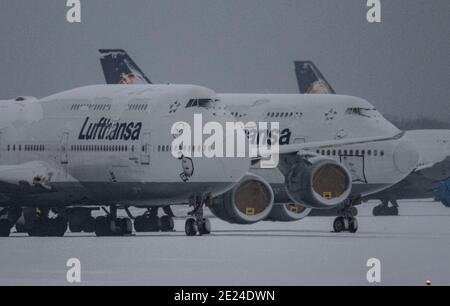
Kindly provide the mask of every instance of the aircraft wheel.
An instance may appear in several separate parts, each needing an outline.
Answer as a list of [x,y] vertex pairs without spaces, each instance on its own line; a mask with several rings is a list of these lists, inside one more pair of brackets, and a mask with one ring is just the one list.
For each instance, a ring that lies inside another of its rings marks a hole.
[[398,207],[391,207],[390,210],[390,215],[393,216],[399,216],[399,211]]
[[161,231],[164,232],[169,232],[174,230],[174,221],[172,217],[168,216],[163,216],[160,221],[161,223]]
[[358,216],[358,209],[355,207],[351,207],[350,210],[350,214],[354,217]]
[[161,229],[161,220],[159,217],[155,216],[153,217],[146,217],[146,222],[145,231],[148,232],[159,232]]
[[358,220],[355,218],[351,218],[349,221],[349,232],[352,233],[356,233],[358,231],[359,225]]
[[211,233],[211,224],[209,219],[205,218],[202,223],[198,226],[200,236],[201,235],[207,235]]
[[380,206],[375,206],[373,209],[373,216],[380,216],[381,214],[382,207]]
[[10,235],[12,225],[10,221],[5,219],[6,220],[0,220],[0,237],[9,237]]
[[344,217],[337,217],[334,221],[333,226],[334,232],[339,233],[344,231],[345,229],[345,221]]
[[144,232],[145,228],[145,221],[146,221],[144,216],[139,216],[135,218],[134,223],[134,228],[136,232]]
[[190,218],[186,220],[185,227],[185,232],[187,236],[193,236],[197,235],[198,231],[198,228],[196,220],[192,218]]
[[31,227],[28,232],[29,236],[32,237],[44,237],[48,236],[50,224],[49,225],[50,220],[46,218],[35,219]]
[[110,224],[108,218],[103,216],[99,217],[98,216],[95,220],[95,233],[97,237],[99,237],[110,236],[111,234]]
[[116,229],[117,233],[116,234],[120,236],[127,235],[131,235],[133,227],[132,222],[129,218],[119,218],[121,219],[117,219],[116,224],[117,224]]
[[82,225],[82,231],[85,233],[93,233],[95,230],[95,218],[91,217],[90,217],[85,220],[85,221]]
[[54,219],[50,219],[46,222],[48,227],[47,228],[47,235],[53,237],[63,237],[68,227],[67,221],[66,219],[61,217],[58,217]]
[[73,222],[69,222],[69,228],[70,232],[75,233],[81,233],[82,231],[82,224],[75,223]]

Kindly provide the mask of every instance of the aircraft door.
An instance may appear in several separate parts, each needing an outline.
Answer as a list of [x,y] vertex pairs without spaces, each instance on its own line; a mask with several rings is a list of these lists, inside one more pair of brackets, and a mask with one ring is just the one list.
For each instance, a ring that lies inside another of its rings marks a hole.
[[141,164],[144,165],[150,165],[151,153],[151,147],[150,143],[151,139],[151,133],[145,133],[143,136],[141,144]]
[[365,163],[364,156],[348,155],[341,155],[340,157],[340,161],[350,172],[352,176],[353,182],[358,182],[366,184],[368,183],[365,172]]
[[64,132],[63,136],[62,134],[61,147],[61,164],[65,165],[69,163],[68,154],[69,149],[68,146],[69,136],[69,132]]

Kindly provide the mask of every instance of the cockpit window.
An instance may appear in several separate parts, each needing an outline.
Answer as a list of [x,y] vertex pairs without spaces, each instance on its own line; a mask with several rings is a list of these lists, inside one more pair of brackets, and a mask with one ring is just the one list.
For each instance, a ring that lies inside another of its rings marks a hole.
[[374,108],[365,108],[357,107],[347,108],[346,113],[348,115],[355,115],[371,118],[379,117],[379,112]]
[[186,106],[186,108],[195,107],[205,108],[208,109],[214,107],[215,100],[211,99],[191,99]]

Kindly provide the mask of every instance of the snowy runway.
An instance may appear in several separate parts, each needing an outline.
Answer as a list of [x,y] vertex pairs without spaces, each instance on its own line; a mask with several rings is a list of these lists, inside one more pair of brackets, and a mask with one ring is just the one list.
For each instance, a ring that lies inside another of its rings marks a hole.
[[360,230],[356,235],[330,233],[333,217],[313,217],[294,223],[280,223],[264,222],[250,226],[232,225],[213,219],[213,235],[206,237],[185,237],[183,220],[176,221],[177,232],[166,234],[148,234],[117,238],[97,238],[92,235],[69,235],[63,238],[30,238],[24,235],[14,234],[9,238],[0,238],[0,285],[66,285],[67,262],[68,258],[78,258],[81,262],[82,285],[219,285],[367,285],[366,274],[368,270],[365,263],[371,258],[381,259],[382,285],[423,285],[429,278],[434,284],[450,285],[450,209],[430,201],[401,201],[400,217],[371,217],[373,203],[361,206],[359,216]]

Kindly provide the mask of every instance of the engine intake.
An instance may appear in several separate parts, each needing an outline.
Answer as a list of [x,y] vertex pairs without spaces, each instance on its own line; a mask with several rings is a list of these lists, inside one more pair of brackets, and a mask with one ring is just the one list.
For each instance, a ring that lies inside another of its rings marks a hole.
[[255,175],[248,175],[230,191],[214,199],[213,204],[209,207],[212,213],[218,218],[227,222],[235,224],[252,224],[263,220],[267,218],[272,209],[274,201],[274,195],[271,187],[265,180]]
[[336,161],[322,158],[316,158],[308,160],[302,160],[296,163],[290,170],[286,177],[286,185],[287,191],[291,199],[295,202],[304,205],[309,208],[322,209],[330,209],[338,206],[348,199],[351,193],[352,187],[352,182],[351,175],[348,170]]

